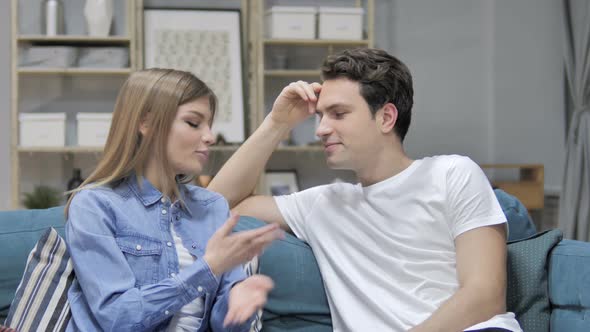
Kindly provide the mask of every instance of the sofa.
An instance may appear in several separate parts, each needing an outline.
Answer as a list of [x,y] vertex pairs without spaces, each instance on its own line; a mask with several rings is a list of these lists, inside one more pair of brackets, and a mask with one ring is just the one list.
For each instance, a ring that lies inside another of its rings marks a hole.
[[[561,239],[561,231],[555,230],[537,233],[528,213],[522,204],[514,197],[500,190],[496,190],[496,195],[509,222],[507,308],[514,312],[525,331],[556,331],[573,332],[590,331],[590,243]],[[272,277],[276,284],[263,311],[263,331],[269,332],[280,331],[332,331],[329,308],[320,274],[312,251],[307,244],[288,234],[283,240],[276,241],[267,248],[259,260],[259,272]],[[25,269],[28,256],[43,232],[52,226],[62,238],[64,234],[64,223],[63,206],[41,210],[0,211],[0,326],[5,320]],[[242,217],[235,231],[260,227],[264,222],[250,217]]]

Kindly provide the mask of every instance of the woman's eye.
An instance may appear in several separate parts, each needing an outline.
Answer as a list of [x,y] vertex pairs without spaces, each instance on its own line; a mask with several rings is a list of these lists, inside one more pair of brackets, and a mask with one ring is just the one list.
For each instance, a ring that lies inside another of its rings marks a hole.
[[188,121],[185,122],[189,125],[189,126],[193,128],[197,128],[199,127],[199,123],[195,123]]

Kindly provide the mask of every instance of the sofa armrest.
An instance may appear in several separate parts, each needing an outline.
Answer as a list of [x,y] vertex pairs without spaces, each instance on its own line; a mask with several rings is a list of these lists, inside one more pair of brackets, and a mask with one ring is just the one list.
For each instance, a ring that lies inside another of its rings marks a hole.
[[590,331],[590,243],[571,240],[562,240],[552,251],[550,255],[549,272],[549,296],[552,307],[551,320],[551,331]]

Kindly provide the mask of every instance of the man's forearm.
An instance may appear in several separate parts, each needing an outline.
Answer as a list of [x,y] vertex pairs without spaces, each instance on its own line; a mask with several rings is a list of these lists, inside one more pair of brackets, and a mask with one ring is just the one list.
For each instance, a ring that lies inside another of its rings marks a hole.
[[476,288],[461,288],[426,320],[417,326],[411,329],[410,332],[439,332],[462,331],[471,326],[489,320],[494,316],[505,312],[505,298],[502,294],[495,296],[489,291],[480,291]]
[[222,194],[228,201],[231,209],[252,194],[257,184],[259,176],[264,170],[267,162],[279,143],[290,129],[287,125],[281,125],[276,123],[268,116],[260,126],[242,145],[225,164],[210,183],[208,189]]

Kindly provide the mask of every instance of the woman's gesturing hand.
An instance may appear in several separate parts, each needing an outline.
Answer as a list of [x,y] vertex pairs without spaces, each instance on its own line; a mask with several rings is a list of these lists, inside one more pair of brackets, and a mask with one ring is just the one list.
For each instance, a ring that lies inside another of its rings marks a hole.
[[254,275],[237,284],[231,289],[229,296],[228,311],[224,321],[224,326],[241,324],[245,322],[258,310],[263,307],[267,300],[267,295],[274,286],[273,282],[269,277],[261,275]]
[[223,226],[218,229],[209,240],[206,249],[205,254],[203,258],[207,263],[214,274],[219,276],[228,270],[240,264],[245,263],[261,253],[263,249],[273,241],[283,237],[284,233],[280,229],[278,224],[270,224],[256,229],[234,233],[232,231],[239,219],[239,215],[232,215]]

